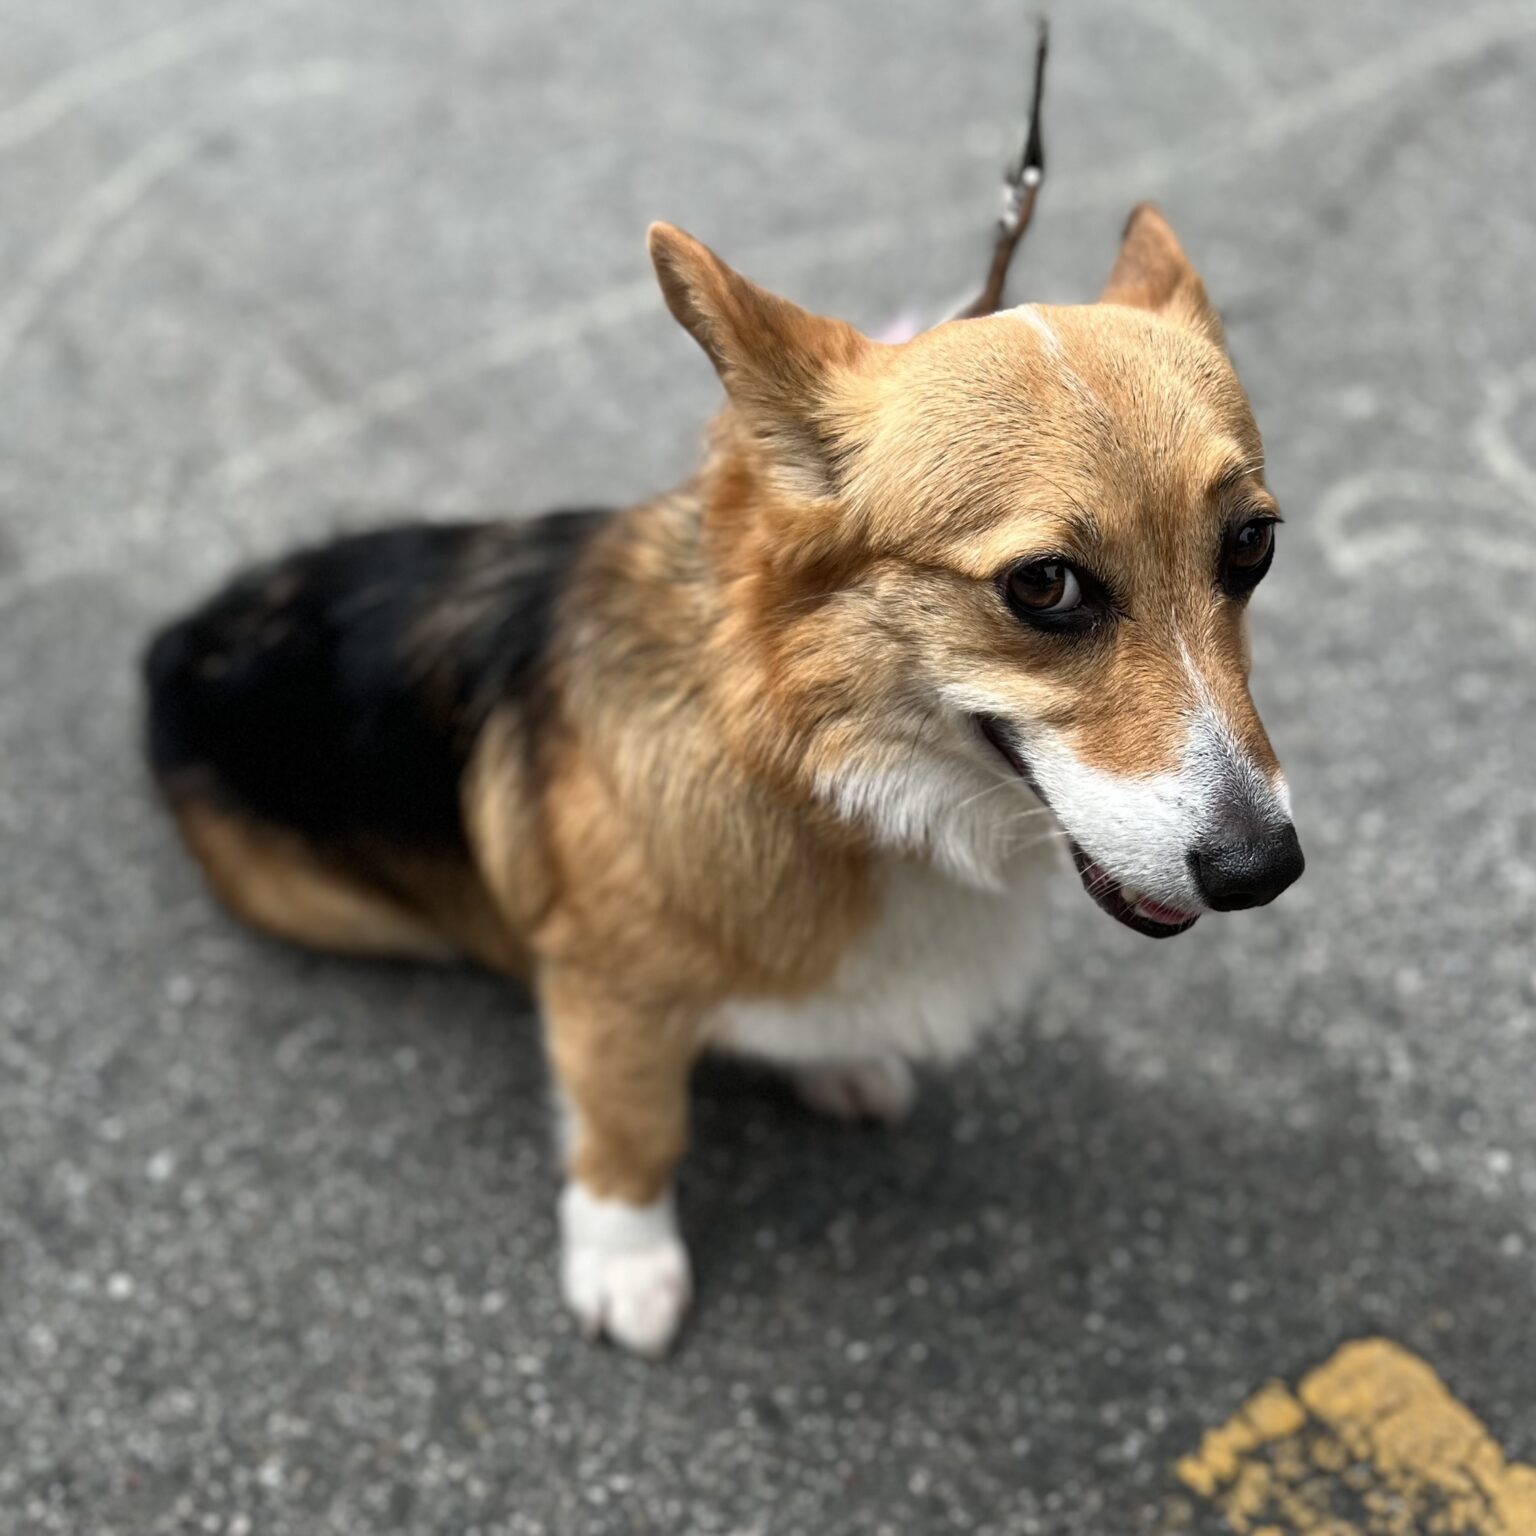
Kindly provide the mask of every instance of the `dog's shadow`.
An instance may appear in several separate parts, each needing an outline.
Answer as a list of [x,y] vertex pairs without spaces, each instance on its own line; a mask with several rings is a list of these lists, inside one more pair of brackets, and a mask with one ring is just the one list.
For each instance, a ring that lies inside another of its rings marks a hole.
[[[1255,1111],[1251,1095],[1213,1091],[1210,1081],[1129,1074],[1095,1030],[1046,1030],[1030,1020],[951,1072],[926,1072],[914,1117],[896,1128],[852,1127],[823,1120],[801,1106],[772,1071],[710,1059],[695,1080],[693,1144],[681,1178],[681,1207],[699,1278],[697,1308],[673,1366],[652,1373],[607,1351],[562,1350],[556,1367],[564,1390],[603,1415],[617,1390],[686,1411],[687,1381],[752,1382],[753,1413],[795,1439],[784,1403],[876,1397],[898,1440],[930,1420],[965,1424],[1011,1466],[1020,1486],[1060,1486],[1063,1464],[1112,1482],[1144,1460],[1162,1469],[1265,1378],[1298,1374],[1348,1337],[1385,1332],[1474,1382],[1485,1351],[1531,1345],[1489,1337],[1512,1294],[1531,1316],[1536,1285],[1502,1250],[1499,1216],[1470,1206],[1452,1182],[1427,1175],[1391,1138],[1360,1085],[1345,1075],[1314,1073],[1305,1115]],[[306,959],[261,943],[263,970],[275,965],[342,1013],[338,1050],[414,1052],[423,1067],[413,1098],[421,1138],[469,1178],[444,1177],[442,1226],[507,1223],[554,1237],[550,1212],[558,1176],[538,1029],[527,996],[485,975]],[[553,1263],[523,1283],[551,1292],[538,1317],[555,1317]],[[1223,1031],[1263,1035],[1263,1021],[1232,1018]],[[357,1136],[369,1135],[369,1109],[357,1107]],[[1271,1035],[1254,1041],[1260,1052],[1286,1048]]]

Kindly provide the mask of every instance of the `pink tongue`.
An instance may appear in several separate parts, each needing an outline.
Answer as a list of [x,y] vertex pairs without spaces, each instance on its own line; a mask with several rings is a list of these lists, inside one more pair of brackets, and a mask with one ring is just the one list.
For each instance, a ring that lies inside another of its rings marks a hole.
[[1172,926],[1186,922],[1191,914],[1148,900],[1142,900],[1135,909],[1138,914],[1154,921]]

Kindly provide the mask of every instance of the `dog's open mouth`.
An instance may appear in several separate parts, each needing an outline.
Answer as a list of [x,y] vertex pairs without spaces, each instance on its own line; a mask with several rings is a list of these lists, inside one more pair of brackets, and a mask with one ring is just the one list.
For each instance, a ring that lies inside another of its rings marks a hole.
[[1197,921],[1200,914],[1188,912],[1159,903],[1116,881],[1073,840],[1071,846],[1073,859],[1085,889],[1100,908],[1134,931],[1153,938],[1171,937],[1187,930]]
[[[1079,846],[1075,839],[1071,839],[1072,856],[1084,888],[1100,909],[1135,931],[1151,938],[1172,937],[1191,928],[1200,915],[1163,904],[1117,881]],[[978,715],[976,719],[982,734],[998,753],[1046,804],[1050,803],[999,721],[990,716]]]

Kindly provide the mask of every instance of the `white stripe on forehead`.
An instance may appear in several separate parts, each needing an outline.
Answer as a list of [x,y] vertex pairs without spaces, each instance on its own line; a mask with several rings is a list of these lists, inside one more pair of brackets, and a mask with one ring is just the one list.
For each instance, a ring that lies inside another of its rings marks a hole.
[[1032,304],[1023,304],[1013,308],[1008,313],[1026,323],[1040,338],[1048,354],[1055,359],[1061,356],[1061,345],[1058,337],[1036,305]]
[[1037,304],[1018,305],[1004,313],[1023,322],[1039,339],[1045,356],[1054,366],[1055,372],[1061,383],[1087,407],[1100,415],[1104,415],[1104,407],[1074,369],[1065,362],[1061,340]]

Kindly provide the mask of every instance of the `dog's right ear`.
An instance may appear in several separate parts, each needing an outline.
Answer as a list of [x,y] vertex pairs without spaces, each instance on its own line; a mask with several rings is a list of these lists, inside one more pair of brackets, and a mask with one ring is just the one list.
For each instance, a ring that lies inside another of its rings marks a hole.
[[704,245],[670,224],[654,223],[648,233],[649,250],[668,308],[710,357],[729,394],[753,430],[808,493],[821,496],[831,491],[826,414],[834,375],[854,364],[873,344],[848,324],[809,312],[757,286],[730,267]]
[[1150,310],[1205,337],[1219,347],[1225,347],[1223,325],[1217,312],[1209,300],[1203,282],[1183,250],[1169,223],[1155,206],[1145,202],[1133,209],[1124,229],[1120,251],[1100,301]]

